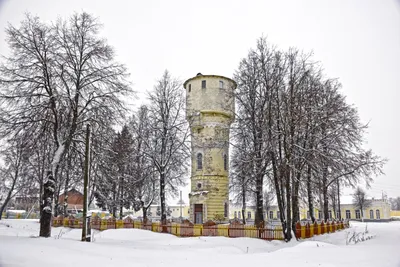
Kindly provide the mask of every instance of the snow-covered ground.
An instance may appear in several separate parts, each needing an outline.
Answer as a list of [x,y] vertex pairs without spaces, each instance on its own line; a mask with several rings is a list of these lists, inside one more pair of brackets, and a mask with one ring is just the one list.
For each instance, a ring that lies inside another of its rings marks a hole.
[[64,228],[53,228],[51,238],[38,238],[39,224],[37,220],[0,220],[0,266],[42,266],[121,266],[168,266],[179,267],[246,266],[285,266],[330,267],[334,266],[391,267],[400,267],[400,222],[382,223],[368,223],[369,235],[375,235],[372,239],[355,244],[346,245],[346,237],[348,232],[365,231],[365,223],[351,223],[351,228],[337,233],[321,235],[305,241],[285,243],[280,241],[265,241],[256,239],[244,238],[205,237],[187,238],[181,238],[166,234],[154,233],[146,230],[128,229],[107,230],[95,233],[95,241],[91,243],[80,242],[81,230]]

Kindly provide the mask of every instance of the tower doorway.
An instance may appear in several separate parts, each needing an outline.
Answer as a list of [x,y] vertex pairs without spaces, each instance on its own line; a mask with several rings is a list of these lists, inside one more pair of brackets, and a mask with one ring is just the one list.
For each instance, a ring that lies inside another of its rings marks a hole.
[[194,204],[194,220],[195,224],[202,224],[203,222],[203,204]]

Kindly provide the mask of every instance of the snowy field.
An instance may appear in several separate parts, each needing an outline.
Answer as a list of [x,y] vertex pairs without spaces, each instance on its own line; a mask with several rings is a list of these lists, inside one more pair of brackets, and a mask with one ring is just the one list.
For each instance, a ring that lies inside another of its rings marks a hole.
[[81,230],[64,228],[53,228],[51,238],[38,238],[39,224],[37,220],[0,220],[0,266],[39,266],[43,267],[48,266],[121,266],[160,266],[187,267],[238,266],[242,267],[251,266],[283,266],[331,267],[336,266],[389,267],[400,267],[400,222],[382,223],[368,223],[369,235],[375,236],[371,239],[355,244],[346,245],[346,237],[348,232],[361,232],[365,230],[365,223],[351,223],[351,228],[337,233],[321,235],[305,241],[285,243],[280,241],[265,241],[256,239],[242,238],[231,239],[222,237],[207,237],[181,238],[166,234],[155,233],[150,231],[134,229],[126,229],[108,230],[95,233],[95,241],[91,243],[80,242]]

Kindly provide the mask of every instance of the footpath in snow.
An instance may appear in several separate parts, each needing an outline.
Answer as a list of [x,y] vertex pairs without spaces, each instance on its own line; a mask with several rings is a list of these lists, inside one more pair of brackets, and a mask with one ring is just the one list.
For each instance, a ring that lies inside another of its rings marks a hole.
[[0,267],[11,266],[42,266],[97,266],[170,266],[176,267],[249,266],[277,266],[281,267],[290,266],[322,267],[345,266],[380,267],[400,267],[400,222],[382,223],[367,223],[369,233],[373,238],[360,243],[346,245],[346,236],[355,232],[361,232],[365,230],[365,223],[351,222],[351,228],[335,233],[316,236],[308,240],[294,241],[287,243],[280,241],[268,241],[246,238],[202,237],[181,238],[171,235],[136,229],[118,229],[94,233],[94,242],[90,243],[80,242],[81,230],[64,228],[52,228],[52,238],[38,238],[39,224],[37,220],[0,220]]

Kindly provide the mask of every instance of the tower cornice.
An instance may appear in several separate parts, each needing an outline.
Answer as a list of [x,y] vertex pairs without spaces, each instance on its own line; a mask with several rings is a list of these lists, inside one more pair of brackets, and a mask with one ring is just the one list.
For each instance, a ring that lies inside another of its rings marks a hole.
[[193,80],[199,79],[210,78],[219,78],[228,80],[234,84],[234,88],[231,89],[236,89],[237,87],[237,83],[233,80],[227,77],[218,75],[199,75],[192,77],[185,81],[183,85],[186,90],[186,87],[187,83]]

